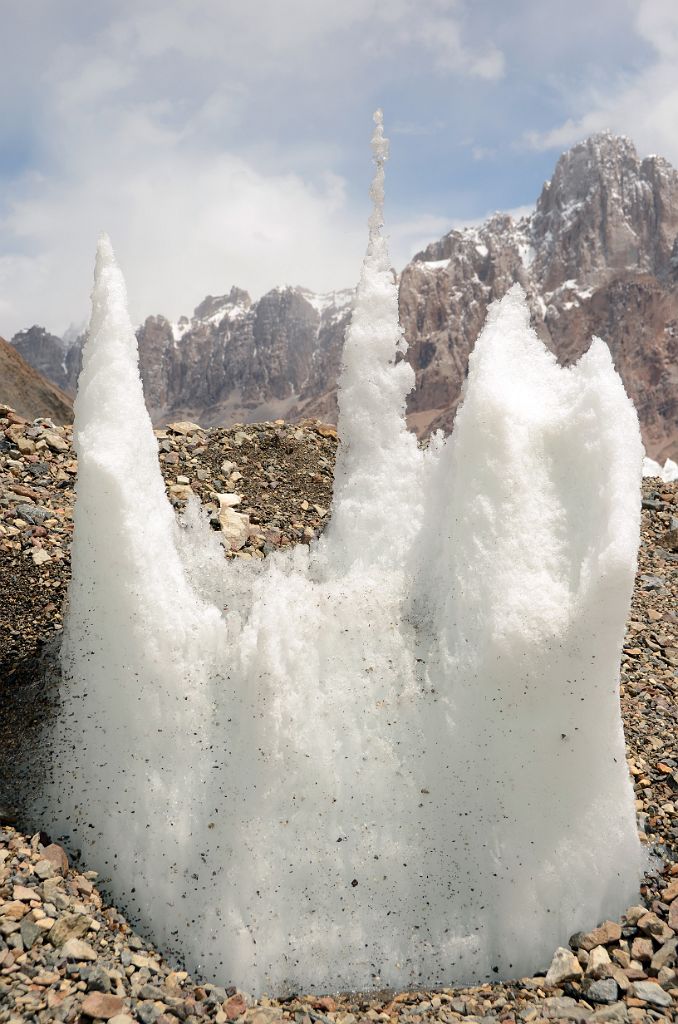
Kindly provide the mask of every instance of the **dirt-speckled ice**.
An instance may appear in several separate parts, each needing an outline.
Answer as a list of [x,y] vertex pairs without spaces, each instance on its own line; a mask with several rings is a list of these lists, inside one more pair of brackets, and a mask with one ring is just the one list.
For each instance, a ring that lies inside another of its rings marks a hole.
[[376,165],[369,243],[345,350],[340,395],[340,447],[331,524],[319,542],[255,562],[225,562],[218,538],[193,505],[180,526],[165,495],[151,423],[144,404],[123,280],[107,238],[98,247],[90,331],[77,398],[75,434],[79,465],[61,719],[54,733],[54,776],[42,797],[45,824],[82,849],[88,867],[100,870],[117,901],[163,949],[179,951],[190,969],[254,993],[443,985],[532,974],[574,932],[620,913],[637,896],[641,860],[618,701],[619,658],[638,545],[642,450],[637,418],[603,342],[596,339],[578,365],[563,370],[534,334],[520,286],[493,305],[474,352],[453,435],[421,451],[404,424],[405,400],[415,381],[398,323],[397,294],[382,233],[383,167],[387,152],[379,114],[373,142]]

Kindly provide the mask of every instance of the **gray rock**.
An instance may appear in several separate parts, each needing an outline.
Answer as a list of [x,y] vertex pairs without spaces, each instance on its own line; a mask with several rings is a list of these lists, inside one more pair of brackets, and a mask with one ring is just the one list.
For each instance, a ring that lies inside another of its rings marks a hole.
[[32,914],[27,914],[21,922],[20,931],[24,949],[30,949],[38,939],[44,935],[44,931],[38,926],[32,918]]
[[157,1009],[152,1002],[143,1002],[138,1004],[134,1007],[134,1011],[137,1018],[143,1024],[154,1024],[154,1023],[160,1015],[161,1010]]
[[583,1006],[572,998],[563,996],[564,997],[551,997],[544,999],[539,1008],[541,1015],[549,1020],[561,1020],[578,1022],[588,1020],[591,1015],[591,1011],[587,1007]]
[[651,965],[652,969],[658,972],[663,966],[669,966],[676,961],[676,954],[678,947],[678,938],[673,938],[666,942],[655,953],[651,960]]
[[40,525],[53,514],[50,511],[37,505],[29,503],[23,503],[15,507],[16,515],[33,525]]
[[660,589],[665,586],[665,581],[656,575],[645,574],[641,574],[640,578],[643,583],[643,589],[647,590]]
[[617,1002],[618,996],[618,987],[616,982],[611,977],[606,979],[596,980],[589,983],[585,989],[586,998],[593,1002],[609,1004]]
[[96,965],[88,970],[87,973],[81,972],[81,976],[83,976],[86,981],[88,991],[95,991],[105,993],[111,993],[111,980],[106,970],[100,966]]
[[649,981],[635,981],[633,987],[634,995],[652,1005],[660,1007],[667,1007],[673,1005],[673,1000],[669,993],[664,991],[659,985]]
[[43,881],[52,876],[55,872],[54,866],[48,859],[42,859],[33,868],[33,873]]
[[625,1024],[628,1020],[628,1010],[626,1004],[621,1001],[610,1005],[601,1007],[595,1011],[589,1020],[593,1022],[609,1022],[609,1024]]
[[146,1000],[163,1000],[165,993],[160,987],[152,984],[146,983],[139,989],[138,994],[139,998]]

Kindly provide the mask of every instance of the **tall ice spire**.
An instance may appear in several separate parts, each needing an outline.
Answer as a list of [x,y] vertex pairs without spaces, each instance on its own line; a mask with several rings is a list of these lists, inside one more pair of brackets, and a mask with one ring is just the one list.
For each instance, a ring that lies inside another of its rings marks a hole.
[[417,482],[422,459],[414,437],[407,429],[405,417],[406,398],[414,386],[414,371],[404,357],[407,347],[399,322],[397,284],[390,263],[387,242],[383,233],[384,167],[390,145],[384,136],[382,110],[374,113],[375,128],[372,138],[373,158],[376,166],[370,192],[373,206],[369,221],[369,237],[352,319],[346,335],[339,387],[339,412],[338,429],[341,441],[336,467],[333,518],[327,535],[336,557],[349,566],[359,559],[363,562],[394,558],[393,543],[394,532],[403,539],[415,518],[414,509],[419,505]]

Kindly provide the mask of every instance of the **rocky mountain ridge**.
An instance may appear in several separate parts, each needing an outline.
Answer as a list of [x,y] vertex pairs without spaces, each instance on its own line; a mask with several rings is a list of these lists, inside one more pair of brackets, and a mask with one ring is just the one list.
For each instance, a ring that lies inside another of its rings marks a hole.
[[[527,291],[534,328],[565,365],[577,360],[596,333],[608,342],[618,369],[638,409],[648,455],[661,459],[678,455],[678,174],[662,156],[639,157],[630,139],[601,132],[562,154],[531,215],[516,220],[506,214],[495,214],[479,227],[452,231],[416,255],[400,274],[400,315],[418,383],[408,407],[411,426],[422,436],[437,428],[450,430],[465,377],[468,357],[485,318],[487,307],[517,281]],[[336,388],[344,336],[350,318],[351,290],[320,296],[301,288],[274,289],[254,303],[243,290],[234,288],[226,295],[206,298],[189,317],[172,323],[162,316],[148,317],[138,331],[141,367],[149,406],[155,422],[184,416],[206,424],[309,416],[336,421]],[[63,389],[73,392],[79,366],[80,342],[68,346],[35,326],[12,339],[23,356]]]
[[[350,317],[353,290],[320,294],[298,287],[275,288],[254,303],[247,292],[234,286],[227,295],[207,296],[195,309],[191,318],[183,316],[173,323],[162,315],[149,316],[137,330],[141,372],[151,416],[159,424],[175,418],[197,419],[208,425],[231,421],[252,422],[287,416],[310,378],[322,377],[325,349],[340,350]],[[13,336],[12,343],[20,354],[40,372],[70,394],[74,394],[81,365],[83,334],[68,344],[42,327],[34,326]]]
[[411,358],[417,370],[417,389],[409,408],[419,433],[439,426],[449,431],[463,383],[468,356],[484,320],[487,306],[518,281],[528,294],[534,328],[565,365],[573,362],[586,350],[594,333],[608,342],[617,367],[637,407],[647,449],[665,457],[678,448],[678,377],[676,371],[678,316],[678,172],[662,157],[639,158],[631,141],[603,132],[574,147],[559,159],[552,179],[545,184],[533,214],[517,221],[498,213],[477,229],[453,231],[417,255],[401,274],[400,291],[401,322],[412,347]]

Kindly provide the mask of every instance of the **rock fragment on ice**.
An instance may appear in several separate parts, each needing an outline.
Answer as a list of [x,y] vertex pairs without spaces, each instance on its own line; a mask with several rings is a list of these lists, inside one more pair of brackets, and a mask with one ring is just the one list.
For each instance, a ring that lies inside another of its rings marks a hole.
[[220,506],[218,514],[218,518],[224,540],[232,550],[240,550],[245,544],[249,536],[250,528],[249,516],[235,512],[232,506],[231,495],[219,495]]

